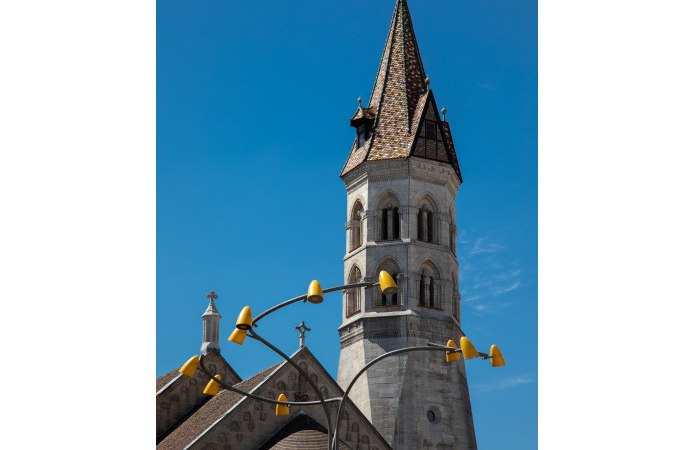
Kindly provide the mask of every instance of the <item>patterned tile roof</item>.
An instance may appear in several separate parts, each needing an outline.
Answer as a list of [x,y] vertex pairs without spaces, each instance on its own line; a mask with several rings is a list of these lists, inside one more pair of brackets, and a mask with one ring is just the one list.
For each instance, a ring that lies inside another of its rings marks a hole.
[[[303,413],[301,413],[296,416],[287,424],[271,439],[261,447],[261,450],[327,450],[328,446],[328,437],[326,429],[312,418]],[[341,439],[338,442],[340,450],[352,450]]]
[[[341,174],[345,175],[364,161],[411,157],[417,140],[417,133],[430,92],[427,85],[425,72],[420,55],[408,7],[406,0],[397,0],[384,50],[368,107],[376,111],[373,132],[363,145],[356,139]],[[453,154],[452,139],[445,141],[448,154]],[[454,167],[458,166],[454,158]],[[352,121],[358,117],[356,113]]]
[[[226,413],[234,405],[244,397],[230,390],[220,390],[218,394],[210,399],[191,415],[157,445],[157,449],[170,450],[176,450],[183,449],[205,430],[209,425],[213,423]],[[243,381],[234,385],[236,387],[244,391],[250,392],[273,372],[281,364],[277,364],[262,371]]]

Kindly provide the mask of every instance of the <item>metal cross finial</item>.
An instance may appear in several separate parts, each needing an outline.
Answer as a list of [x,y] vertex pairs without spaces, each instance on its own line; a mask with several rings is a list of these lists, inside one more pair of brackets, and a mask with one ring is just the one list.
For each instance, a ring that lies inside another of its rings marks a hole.
[[214,300],[218,299],[218,295],[213,291],[215,290],[211,290],[206,296],[212,302],[214,302]]
[[299,348],[300,347],[301,348],[305,346],[305,333],[312,330],[310,329],[312,328],[308,328],[305,324],[303,320],[298,326],[294,327],[300,334]]

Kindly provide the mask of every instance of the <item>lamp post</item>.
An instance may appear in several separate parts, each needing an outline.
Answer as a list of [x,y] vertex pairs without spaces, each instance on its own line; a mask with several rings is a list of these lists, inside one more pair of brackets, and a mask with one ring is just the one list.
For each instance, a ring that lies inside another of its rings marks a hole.
[[[244,307],[238,317],[235,329],[229,337],[229,341],[241,345],[248,336],[262,343],[287,361],[298,372],[302,375],[313,389],[319,400],[302,402],[289,402],[282,392],[276,400],[249,393],[223,382],[219,374],[210,374],[203,362],[204,355],[191,357],[179,370],[181,374],[192,376],[198,368],[211,379],[203,392],[208,395],[216,395],[220,386],[244,396],[276,405],[276,415],[287,415],[289,406],[302,406],[321,405],[326,417],[328,433],[328,450],[337,450],[338,430],[343,409],[350,392],[358,378],[372,366],[386,358],[403,353],[421,351],[446,351],[445,361],[449,362],[458,360],[461,353],[466,360],[478,357],[492,360],[492,367],[504,366],[505,362],[499,348],[492,344],[489,355],[478,351],[465,335],[460,340],[460,349],[450,339],[446,345],[430,343],[425,346],[416,346],[397,349],[376,357],[359,370],[350,382],[342,397],[325,398],[316,383],[300,366],[281,350],[254,331],[258,321],[284,307],[302,301],[317,304],[321,303],[325,293],[355,288],[379,286],[383,294],[390,295],[396,293],[397,286],[392,277],[385,271],[380,271],[378,283],[365,282],[342,285],[322,290],[318,281],[314,280],[310,283],[307,294],[295,297],[275,305],[252,319],[252,309],[248,306]],[[339,402],[335,423],[332,422],[328,402]]]

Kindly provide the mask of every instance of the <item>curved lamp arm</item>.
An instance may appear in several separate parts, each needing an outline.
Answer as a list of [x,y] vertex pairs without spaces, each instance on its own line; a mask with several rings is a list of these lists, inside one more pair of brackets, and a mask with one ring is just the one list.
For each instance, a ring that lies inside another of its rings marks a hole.
[[334,429],[332,449],[335,449],[337,445],[337,441],[338,429],[341,417],[342,411],[349,393],[355,383],[362,374],[369,368],[380,361],[394,355],[403,353],[419,351],[444,351],[452,353],[459,352],[462,350],[446,346],[440,346],[437,344],[428,344],[428,346],[419,346],[402,348],[388,352],[375,358],[365,365],[352,379],[344,393],[339,406]]
[[[241,395],[272,404],[277,404],[287,406],[303,406],[318,405],[322,403],[321,400],[304,402],[283,402],[252,394],[229,385],[217,378],[216,378],[206,369],[203,361],[204,355],[199,356],[200,369],[204,373],[211,379],[226,389],[237,393]],[[326,399],[327,402],[336,401],[340,401],[342,398],[336,397],[337,398]]]
[[[292,298],[270,308],[257,316],[252,322],[252,326],[255,327],[257,322],[263,318],[279,309],[299,301],[306,301],[307,295],[305,294]],[[378,282],[364,282],[360,283],[356,283],[338,286],[325,289],[322,290],[323,293],[328,293],[352,288],[361,287],[369,287],[379,285]]]

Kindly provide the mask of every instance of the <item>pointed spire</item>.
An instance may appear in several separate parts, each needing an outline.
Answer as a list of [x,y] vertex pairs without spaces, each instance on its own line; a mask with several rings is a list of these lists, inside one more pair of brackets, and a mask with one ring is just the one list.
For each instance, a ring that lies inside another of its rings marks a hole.
[[426,78],[415,35],[408,7],[406,0],[397,0],[388,37],[382,57],[378,74],[374,86],[369,106],[376,105],[381,113],[388,115],[396,115],[399,122],[408,127],[413,116],[418,99],[426,92]]
[[[402,158],[410,156],[415,145],[416,135],[420,130],[425,110],[429,103],[427,98],[432,94],[421,58],[408,6],[406,0],[397,0],[384,50],[370,100],[366,108],[359,107],[352,120],[352,126],[357,126],[360,118],[367,114],[374,116],[371,135],[364,141],[357,138],[341,175],[344,175],[364,161],[371,160]],[[452,144],[444,152],[444,158],[438,158],[454,165],[455,153]],[[440,138],[441,143],[450,139]]]
[[205,296],[210,300],[210,302],[206,310],[202,316],[203,322],[203,340],[201,348],[201,354],[206,354],[209,352],[213,352],[220,353],[219,338],[219,325],[221,316],[216,307],[215,300],[218,299],[218,295],[212,290]]

